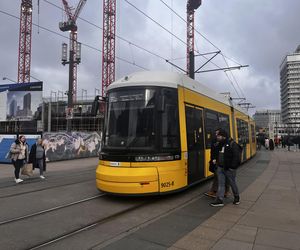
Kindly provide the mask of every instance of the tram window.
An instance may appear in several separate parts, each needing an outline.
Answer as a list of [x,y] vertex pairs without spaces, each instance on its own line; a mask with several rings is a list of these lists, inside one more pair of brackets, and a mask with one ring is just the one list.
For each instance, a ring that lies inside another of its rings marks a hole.
[[126,149],[140,147],[149,148],[154,147],[155,141],[155,93],[156,93],[154,89],[131,89],[130,91],[126,90],[115,91],[109,94],[109,102],[106,133],[104,146]]
[[249,134],[248,123],[243,120],[239,119],[236,119],[237,123],[238,140],[238,143],[242,145],[245,144],[249,143]]
[[252,143],[255,142],[256,135],[255,134],[255,129],[254,125],[251,125],[251,131]]
[[212,139],[215,135],[215,131],[218,127],[218,116],[216,112],[207,110],[205,112],[205,136],[206,148],[210,148],[212,140]]
[[230,135],[230,129],[229,116],[221,113],[218,113],[219,128],[221,128],[225,130],[228,136]]
[[225,114],[209,110],[206,110],[205,114],[205,121],[206,141],[206,148],[210,148],[211,147],[212,139],[213,138],[215,137],[215,130],[220,128],[224,129],[227,133],[229,136],[230,129],[229,116]]
[[165,109],[163,113],[162,114],[162,125],[161,129],[162,139],[162,148],[165,149],[178,149],[180,145],[180,141],[179,137],[180,133],[179,128],[179,121],[178,104],[177,100],[178,100],[177,92],[173,90],[170,90],[164,89],[165,103]]

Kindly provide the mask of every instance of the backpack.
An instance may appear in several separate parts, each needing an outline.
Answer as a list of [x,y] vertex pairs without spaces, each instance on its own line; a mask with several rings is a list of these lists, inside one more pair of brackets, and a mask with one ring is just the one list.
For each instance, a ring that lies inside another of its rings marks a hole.
[[237,167],[236,165],[237,168],[242,162],[242,156],[243,150],[243,146],[240,145],[233,140],[230,141],[230,146],[232,149],[236,149],[236,150],[238,153],[238,158],[236,163]]

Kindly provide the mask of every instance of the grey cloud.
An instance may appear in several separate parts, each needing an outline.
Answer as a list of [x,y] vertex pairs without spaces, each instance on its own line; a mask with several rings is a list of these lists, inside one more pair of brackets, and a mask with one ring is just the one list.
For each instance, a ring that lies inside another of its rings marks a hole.
[[[280,107],[279,96],[279,66],[284,55],[294,50],[300,41],[300,35],[297,31],[300,17],[298,13],[300,2],[295,0],[266,0],[262,1],[254,0],[232,0],[224,1],[218,0],[212,1],[204,0],[202,5],[196,12],[195,27],[221,48],[225,54],[243,64],[250,64],[250,68],[233,72],[248,99],[259,108],[276,108]],[[186,49],[184,45],[147,19],[122,0],[117,0],[117,7],[118,16],[117,25],[117,34],[167,58],[185,57]],[[45,81],[45,95],[49,95],[51,90],[55,91],[68,88],[68,69],[60,64],[61,43],[68,40],[41,30],[39,35],[34,27],[32,46],[32,75]],[[4,15],[0,13],[0,22],[5,25],[0,26],[1,44],[0,77],[6,76],[17,79],[17,57],[19,21]],[[101,53],[83,46],[82,51],[82,62],[78,68],[78,90],[87,89],[91,95],[95,88],[100,88],[101,76]],[[170,29],[185,42],[186,36],[186,24],[173,14],[173,27],[171,27],[171,12],[159,1],[152,1],[129,0],[162,23],[161,24]],[[155,70],[171,70],[170,65],[117,39],[116,55],[147,68]],[[102,50],[102,31],[78,19],[78,40]],[[64,35],[69,35],[58,30],[58,22],[62,20],[62,12],[40,0],[40,24]],[[218,92],[230,91],[235,95],[232,87],[223,72],[216,72],[197,75],[197,79]],[[102,1],[88,0],[81,14],[82,17],[102,27]],[[132,65],[116,60],[117,78],[140,69]],[[4,10],[19,16],[20,1],[1,1],[0,9]],[[164,0],[169,4],[173,3],[173,7],[182,17],[186,18],[186,1],[178,0]],[[202,52],[216,50],[196,33],[196,47]],[[185,69],[186,59],[174,61]],[[219,66],[225,66],[222,57],[214,60]],[[37,24],[37,7],[35,2],[33,20]],[[197,67],[206,60],[197,58]],[[61,0],[52,1],[61,7]],[[78,1],[72,0],[71,4],[76,5]],[[171,52],[171,40],[174,44]],[[216,67],[210,64],[207,68]]]

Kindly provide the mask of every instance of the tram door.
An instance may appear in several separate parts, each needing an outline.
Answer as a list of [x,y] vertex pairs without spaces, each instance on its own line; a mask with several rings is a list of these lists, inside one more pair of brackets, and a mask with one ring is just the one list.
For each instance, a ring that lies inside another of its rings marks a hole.
[[193,107],[186,105],[185,109],[186,115],[186,129],[187,137],[188,159],[188,185],[194,182],[204,178],[204,144],[203,121],[203,112],[200,108]]

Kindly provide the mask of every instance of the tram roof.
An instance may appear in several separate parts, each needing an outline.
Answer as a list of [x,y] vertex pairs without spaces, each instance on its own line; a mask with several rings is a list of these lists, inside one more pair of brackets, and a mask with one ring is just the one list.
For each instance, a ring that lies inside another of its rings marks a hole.
[[186,88],[201,94],[209,97],[225,104],[229,106],[234,106],[234,108],[243,113],[248,115],[246,111],[239,106],[232,104],[229,99],[225,94],[221,94],[217,93],[213,90],[207,87],[201,83],[192,79],[186,75],[181,73],[176,72],[158,71],[143,71],[130,74],[113,82],[107,89],[110,90],[116,88],[126,87],[131,86],[160,86],[174,88],[178,88],[178,86],[182,86]]

